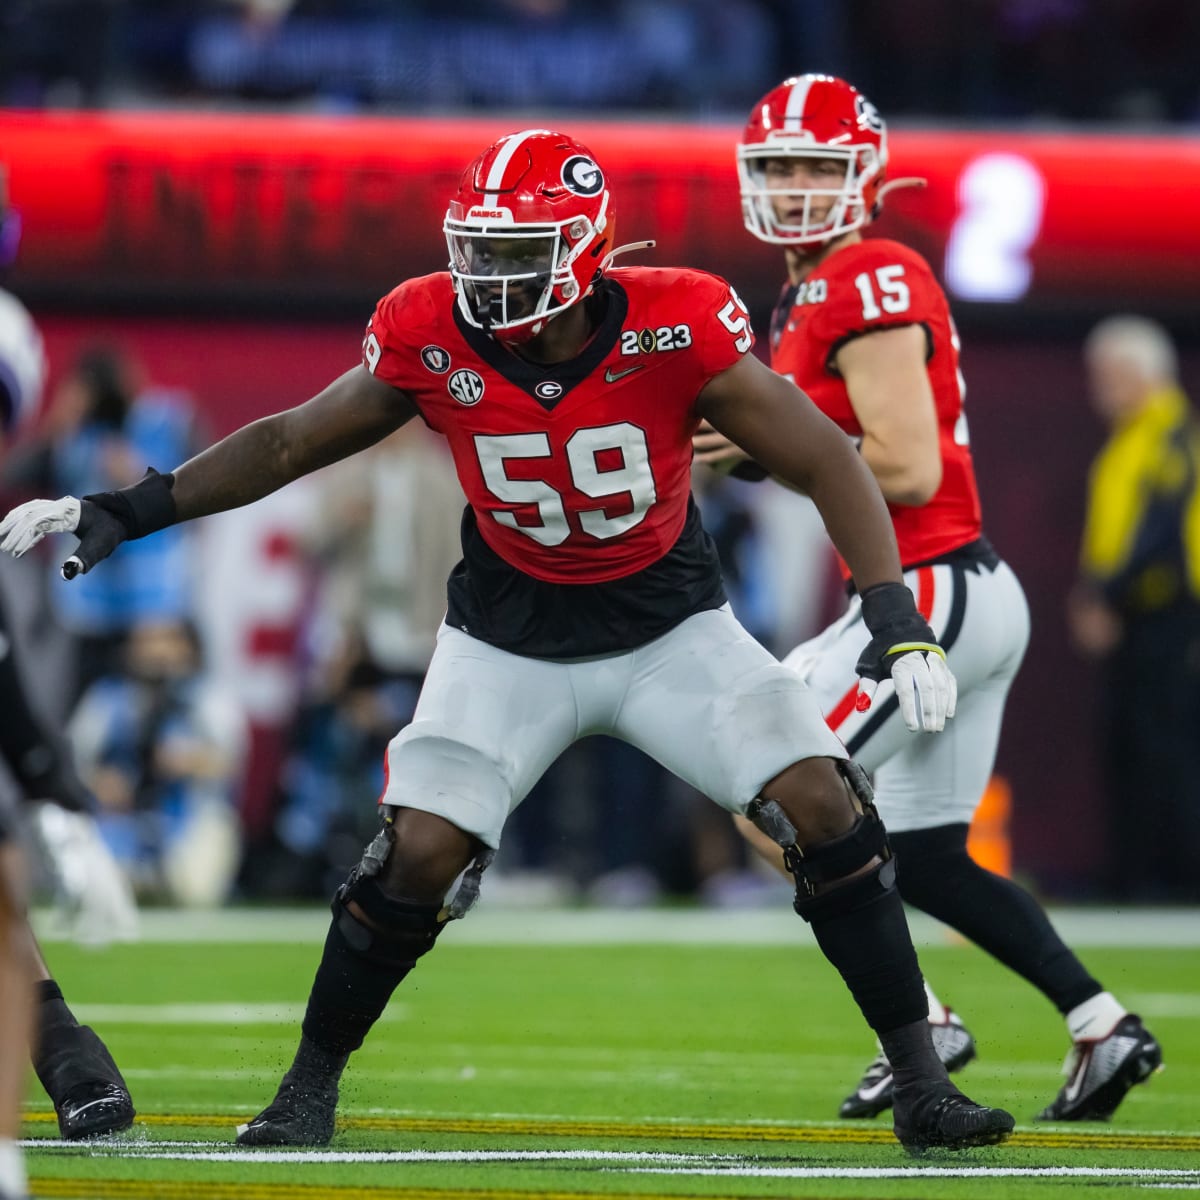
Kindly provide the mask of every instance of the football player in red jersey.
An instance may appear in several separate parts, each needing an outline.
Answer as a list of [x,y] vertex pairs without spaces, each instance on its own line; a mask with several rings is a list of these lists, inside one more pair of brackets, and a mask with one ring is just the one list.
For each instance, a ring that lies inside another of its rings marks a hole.
[[528,129],[499,139],[467,168],[444,221],[450,270],[405,282],[380,301],[365,334],[361,361],[306,404],[248,425],[174,471],[112,494],[27,503],[0,523],[0,546],[20,554],[51,530],[74,530],[81,540],[64,573],[86,571],[126,538],[255,500],[299,476],[370,445],[416,415],[448,439],[468,503],[462,522],[463,559],[448,579],[448,610],[413,720],[389,745],[381,831],[336,897],[295,1060],[270,1105],[238,1132],[241,1145],[324,1144],[332,1137],[340,1074],[400,982],[475,897],[507,816],[566,745],[589,733],[609,733],[635,744],[733,812],[746,813],[778,843],[796,880],[796,905],[886,1048],[895,1070],[895,1134],[907,1147],[964,1146],[1002,1141],[1014,1124],[1009,1113],[975,1105],[952,1086],[931,1044],[923,984],[895,884],[889,849],[864,779],[798,679],[743,630],[727,606],[715,552],[690,497],[691,437],[704,417],[814,499],[863,596],[866,644],[856,668],[868,678],[893,680],[913,727],[937,731],[953,711],[955,682],[904,584],[883,498],[851,442],[792,385],[749,353],[754,339],[742,303],[724,280],[694,270],[609,269],[615,253],[613,200],[603,172],[587,148],[560,133]]
[[[963,403],[957,336],[945,296],[924,258],[895,240],[862,237],[886,193],[887,143],[885,125],[874,106],[847,81],[810,73],[784,82],[754,105],[737,153],[745,226],[757,239],[783,247],[788,280],[771,320],[771,366],[803,389],[820,409],[856,440],[888,503],[908,587],[947,653],[960,689],[956,718],[937,739],[909,734],[889,682],[882,682],[872,703],[863,703],[855,670],[864,604],[854,591],[844,617],[784,658],[810,685],[832,730],[872,776],[878,804],[901,866],[898,883],[904,900],[945,922],[1035,985],[1064,1014],[1074,1047],[1067,1084],[1040,1117],[1057,1120],[1108,1118],[1131,1087],[1161,1065],[1161,1050],[1142,1024],[1094,979],[1059,937],[1036,900],[1015,884],[978,866],[967,852],[968,827],[992,772],[1006,697],[1030,636],[1028,610],[1019,581],[984,537]],[[883,1047],[840,1110],[843,1117],[871,1117],[891,1106],[893,1075]],[[951,1070],[975,1056],[972,1036],[930,993],[935,1045]],[[753,466],[722,432],[711,430],[695,439],[699,459],[752,476]],[[742,831],[775,862],[779,850],[742,820]]]

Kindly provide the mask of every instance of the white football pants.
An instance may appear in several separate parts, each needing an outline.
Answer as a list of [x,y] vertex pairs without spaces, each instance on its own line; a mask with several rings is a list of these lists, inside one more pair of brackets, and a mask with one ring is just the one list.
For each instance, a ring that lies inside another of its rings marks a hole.
[[867,640],[858,597],[853,597],[847,612],[824,632],[795,648],[783,661],[807,682],[831,726],[851,756],[872,774],[878,809],[889,832],[900,832],[971,821],[993,770],[1006,696],[1025,653],[1030,631],[1028,607],[1019,580],[1004,562],[991,571],[984,565],[953,564],[920,567],[903,576],[944,649],[958,684],[957,712],[940,733],[912,733],[904,726],[891,682],[880,683],[870,710],[860,714],[854,705],[857,683],[854,666]]
[[513,655],[443,624],[412,722],[393,739],[387,751],[388,776],[381,802],[437,814],[491,846],[498,846],[504,822],[558,755],[575,740],[591,734],[611,734],[641,749],[673,773],[732,812],[742,813],[764,784],[797,760],[812,757],[846,758],[844,747],[825,723],[815,699],[804,683],[748,634],[727,607],[694,615],[658,639],[626,653],[577,661],[548,661]]

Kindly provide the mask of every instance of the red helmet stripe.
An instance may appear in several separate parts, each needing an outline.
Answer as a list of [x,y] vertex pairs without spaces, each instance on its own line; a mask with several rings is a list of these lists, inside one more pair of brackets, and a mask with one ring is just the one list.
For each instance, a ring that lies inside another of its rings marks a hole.
[[551,132],[543,129],[529,129],[509,135],[503,142],[502,146],[493,162],[485,184],[486,194],[483,203],[485,207],[497,207],[499,203],[498,192],[502,189],[505,171],[514,156],[524,141],[533,136]]

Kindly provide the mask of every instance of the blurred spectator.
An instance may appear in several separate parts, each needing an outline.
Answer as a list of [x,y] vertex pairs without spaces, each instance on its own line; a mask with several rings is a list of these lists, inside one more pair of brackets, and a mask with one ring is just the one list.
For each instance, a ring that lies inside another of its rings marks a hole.
[[101,678],[86,691],[69,725],[81,772],[99,802],[101,833],[142,897],[204,907],[227,899],[239,862],[240,836],[235,803],[246,744],[245,721],[237,703],[206,674],[198,634],[188,622],[159,620],[138,622],[129,633],[122,671]]
[[1105,678],[1100,746],[1108,798],[1109,891],[1125,899],[1200,901],[1200,688],[1200,422],[1178,382],[1175,346],[1160,325],[1136,316],[1117,316],[1099,323],[1085,340],[1084,353],[1093,407],[1112,432],[1091,467],[1078,582],[1068,602],[1069,625],[1076,645],[1083,654],[1104,661]]
[[[40,434],[13,453],[3,475],[9,485],[56,495],[82,496],[134,484],[152,462],[182,462],[200,446],[195,410],[187,394],[144,384],[138,377],[136,365],[117,350],[101,346],[84,351],[56,387]],[[74,699],[96,679],[115,668],[122,638],[133,624],[147,620],[181,619],[192,614],[193,602],[187,531],[173,528],[121,548],[111,557],[113,570],[85,575],[70,588],[50,587],[49,594],[60,624],[76,643]]]

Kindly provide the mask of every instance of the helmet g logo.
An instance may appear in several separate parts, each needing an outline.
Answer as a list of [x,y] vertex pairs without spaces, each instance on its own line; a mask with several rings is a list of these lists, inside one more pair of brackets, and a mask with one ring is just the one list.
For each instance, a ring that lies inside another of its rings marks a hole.
[[573,193],[583,196],[595,196],[604,188],[604,177],[598,165],[592,159],[579,155],[573,155],[563,165],[561,175],[564,185]]
[[877,134],[881,134],[884,129],[883,121],[876,107],[862,95],[858,94],[855,99],[856,114],[859,127],[868,129]]

